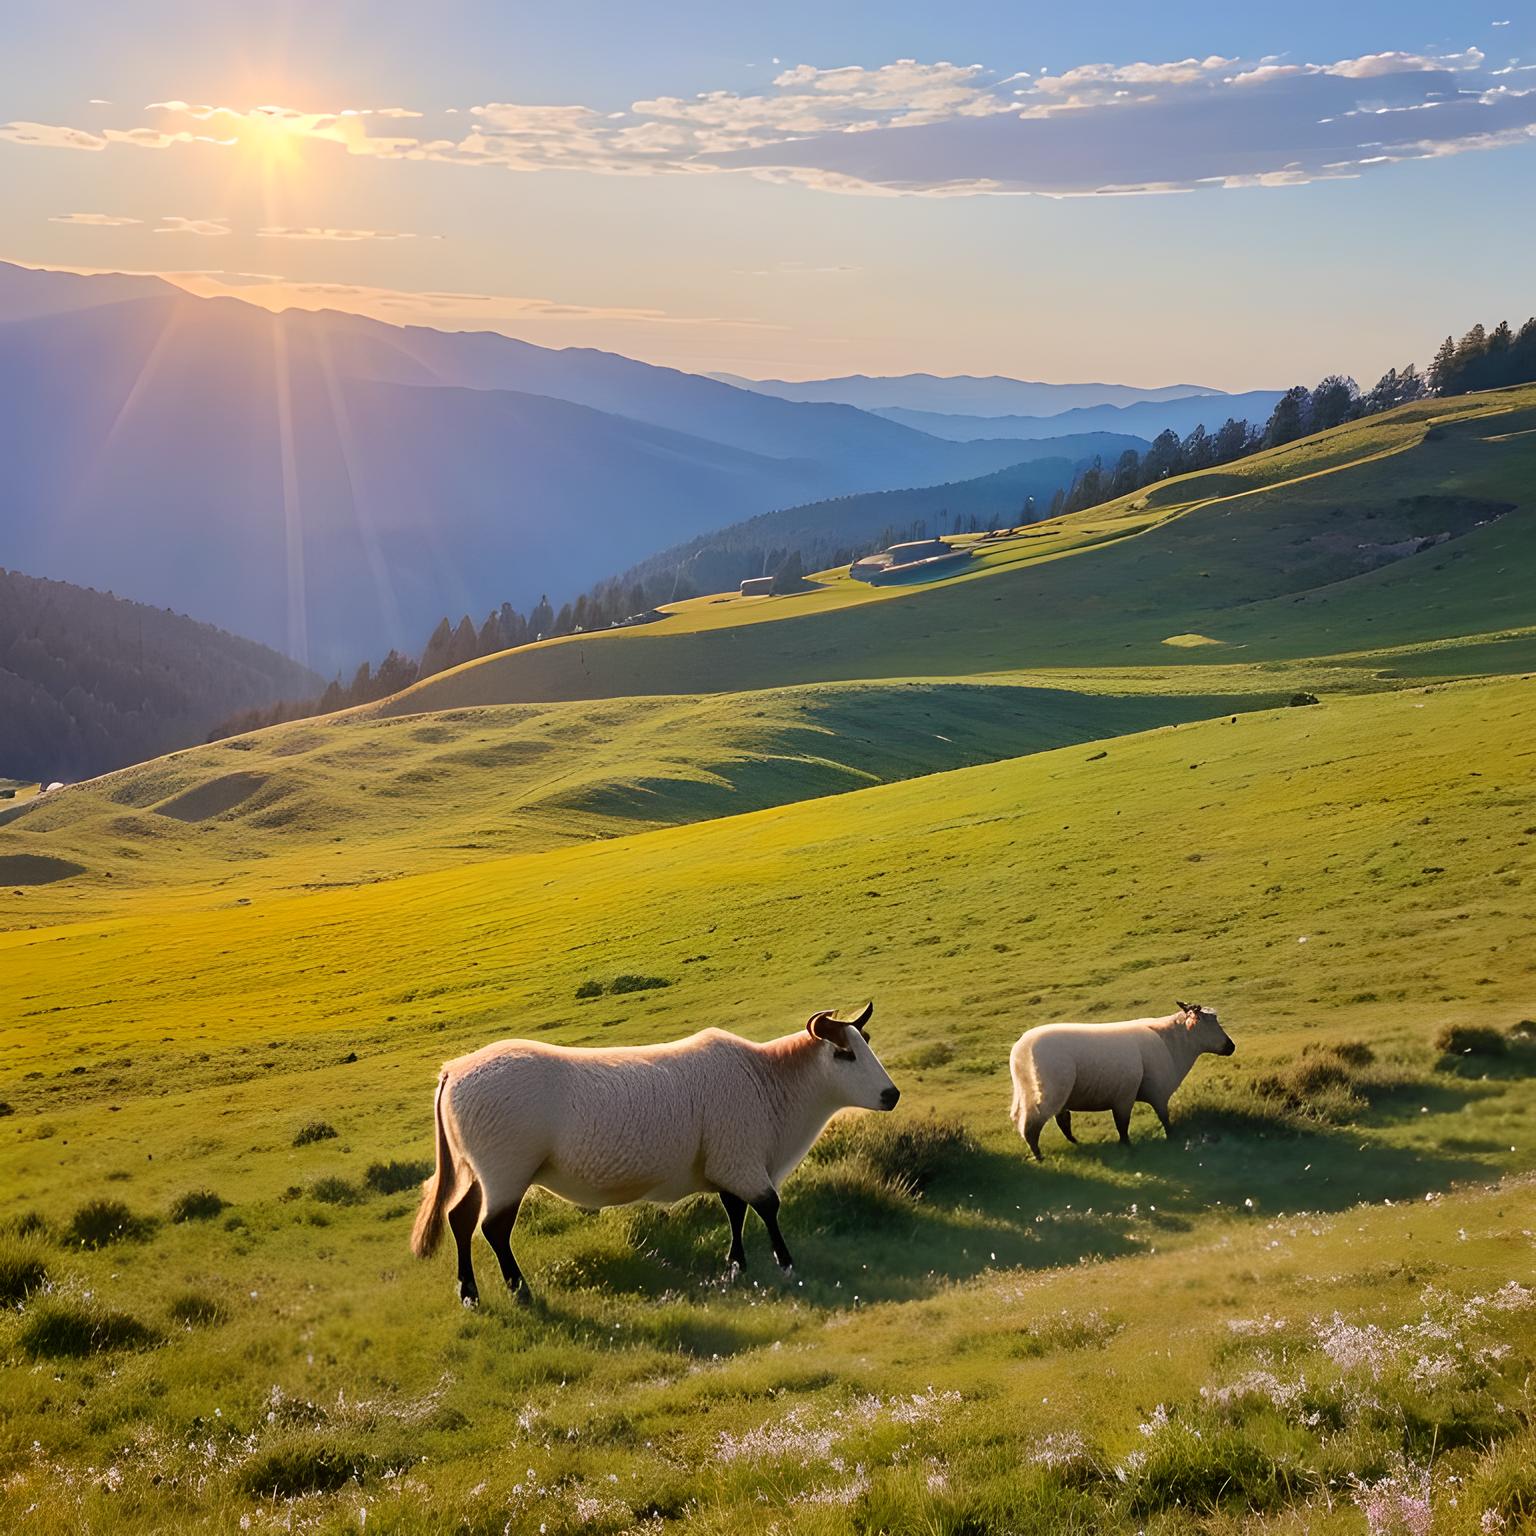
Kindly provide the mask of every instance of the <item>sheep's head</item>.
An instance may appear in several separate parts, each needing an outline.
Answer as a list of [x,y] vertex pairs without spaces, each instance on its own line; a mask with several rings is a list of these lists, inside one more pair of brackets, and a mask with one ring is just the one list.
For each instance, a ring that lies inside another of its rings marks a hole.
[[852,1019],[840,1019],[831,1011],[818,1012],[806,1023],[807,1032],[824,1046],[817,1055],[832,1091],[841,1106],[883,1110],[893,1109],[901,1095],[870,1047],[868,1024],[874,1006],[871,1001]]
[[1235,1044],[1221,1025],[1216,1010],[1179,1002],[1178,1006],[1186,1029],[1198,1052],[1229,1056],[1235,1052]]

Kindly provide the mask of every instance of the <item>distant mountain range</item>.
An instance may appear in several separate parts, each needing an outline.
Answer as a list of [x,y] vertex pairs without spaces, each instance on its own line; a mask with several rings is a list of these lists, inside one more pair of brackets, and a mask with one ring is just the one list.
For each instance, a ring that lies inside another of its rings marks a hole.
[[950,414],[893,407],[876,408],[874,414],[926,433],[958,441],[1055,438],[1068,433],[1125,433],[1149,439],[1169,428],[1183,437],[1200,424],[1213,433],[1230,417],[1260,426],[1268,419],[1283,391],[1258,390],[1237,394],[1195,395],[1160,401],[1142,401],[1119,406],[1110,404],[1073,408],[1054,415],[1021,415],[989,416]]
[[807,381],[757,380],[717,372],[712,377],[753,392],[791,401],[847,404],[870,412],[890,408],[981,416],[1030,415],[1047,416],[1078,408],[1177,399],[1192,395],[1214,395],[1222,392],[1202,385],[1179,384],[1147,388],[1107,383],[1049,383],[996,376],[940,376],[922,373],[883,377],[856,375]]
[[33,573],[116,590],[225,624],[331,673],[394,646],[416,650],[444,612],[482,614],[503,600],[530,608],[543,592],[574,592],[668,544],[766,510],[846,493],[959,480],[1007,466],[1020,456],[1014,442],[950,442],[842,405],[796,404],[594,350],[549,350],[492,334],[437,333],[331,312],[273,314],[232,299],[197,299],[152,278],[86,277],[0,266],[0,449],[8,490],[0,509],[0,562]]

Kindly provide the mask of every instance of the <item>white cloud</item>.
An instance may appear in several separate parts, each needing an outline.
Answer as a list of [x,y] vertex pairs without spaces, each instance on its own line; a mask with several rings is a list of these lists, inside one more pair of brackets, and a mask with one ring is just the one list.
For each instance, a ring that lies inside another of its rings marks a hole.
[[230,235],[229,220],[222,218],[193,218],[171,215],[162,216],[162,221],[152,232],[156,234],[185,234],[203,237],[216,237]]
[[258,237],[310,241],[353,242],[375,240],[388,241],[417,239],[415,233],[359,229],[333,228],[309,226],[302,227],[282,226],[265,226],[257,230]]
[[[163,149],[191,143],[440,162],[532,173],[552,170],[617,175],[737,173],[844,194],[953,196],[1031,194],[1060,197],[1286,185],[1357,175],[1394,162],[1504,147],[1536,135],[1536,94],[1502,89],[1479,49],[1438,54],[1385,51],[1329,62],[1211,55],[1165,61],[1087,62],[1052,73],[904,59],[875,67],[800,64],[778,69],[769,86],[751,93],[722,90],[639,99],[622,112],[583,105],[490,101],[468,109],[468,129],[450,108],[415,126],[424,114],[405,106],[309,112],[273,105],[242,109],[176,99],[150,104],[151,122],[87,130],[22,122],[0,126],[0,138],[19,144],[98,151],[117,146]],[[281,238],[346,240],[404,237],[320,227],[282,231]],[[369,131],[395,121],[410,124],[409,133]]]
[[135,217],[98,213],[69,213],[71,214],[50,216],[49,221],[76,226],[97,227],[116,227],[138,225],[144,221]]
[[107,147],[108,139],[77,128],[23,121],[13,121],[0,125],[0,140],[33,147],[59,148],[99,152]]

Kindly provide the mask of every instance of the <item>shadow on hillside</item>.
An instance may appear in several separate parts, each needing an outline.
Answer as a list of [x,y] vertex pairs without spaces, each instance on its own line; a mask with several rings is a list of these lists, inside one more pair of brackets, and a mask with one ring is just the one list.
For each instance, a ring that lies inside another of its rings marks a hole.
[[[626,1324],[626,1335],[687,1353],[726,1354],[758,1343],[755,1312],[697,1305],[726,1297],[746,1303],[783,1298],[826,1310],[922,1297],[988,1270],[1052,1268],[1143,1251],[1214,1216],[1244,1221],[1342,1210],[1358,1204],[1407,1201],[1489,1173],[1470,1144],[1432,1152],[1369,1141],[1354,1127],[1282,1127],[1258,1112],[1213,1107],[1183,1116],[1171,1141],[1137,1121],[1131,1148],[1097,1138],[1073,1147],[1057,1136],[1041,1143],[1047,1160],[1036,1165],[1021,1144],[974,1145],[949,1163],[917,1197],[840,1165],[808,1165],[788,1182],[780,1221],[797,1263],[794,1278],[783,1277],[772,1262],[763,1226],[750,1214],[746,1226],[747,1272],[731,1287],[722,1281],[729,1230],[718,1200],[701,1196],[670,1209],[634,1206],[576,1227],[556,1218],[564,1253],[551,1264],[537,1254],[539,1222],[524,1241],[535,1278],[550,1290],[543,1304],[553,1318],[561,1315],[561,1293],[583,1291],[670,1303],[650,1321]],[[1411,1113],[1433,1100],[1440,1113],[1460,1105],[1454,1088],[1419,1085]]]

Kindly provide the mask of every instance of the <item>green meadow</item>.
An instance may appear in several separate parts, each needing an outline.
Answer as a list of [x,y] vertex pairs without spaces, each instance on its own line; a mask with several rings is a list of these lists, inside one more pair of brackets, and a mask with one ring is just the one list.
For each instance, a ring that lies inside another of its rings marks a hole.
[[[650,627],[530,646],[433,678],[382,706],[215,743],[0,811],[0,1525],[17,1531],[782,1532],[1481,1532],[1536,1525],[1536,954],[1530,918],[1536,867],[1536,599],[1532,595],[1536,390],[1425,403],[979,547],[972,570],[924,588],[868,590],[831,576],[802,598],[695,600]],[[450,1257],[414,1261],[406,1241],[432,1147],[431,1097],[440,1062],[505,1035],[583,1044],[659,1041],[718,1025],[764,1040],[872,996],[872,1044],[904,1093],[894,1115],[840,1118],[786,1186],[783,1223],[798,1269],[784,1279],[749,1217],[747,1274],[729,1286],[718,1201],[585,1213],[543,1194],[525,1206],[514,1240],[535,1304],[497,1295],[481,1244],[482,1308],[457,1306]],[[1171,1013],[1176,996],[1217,1008],[1238,1052],[1201,1061],[1174,1101],[1172,1139],[1139,1107],[1128,1152],[1090,1115],[1034,1165],[1008,1121],[1008,1048],[1033,1023]]]

